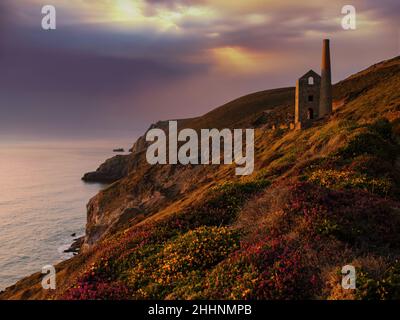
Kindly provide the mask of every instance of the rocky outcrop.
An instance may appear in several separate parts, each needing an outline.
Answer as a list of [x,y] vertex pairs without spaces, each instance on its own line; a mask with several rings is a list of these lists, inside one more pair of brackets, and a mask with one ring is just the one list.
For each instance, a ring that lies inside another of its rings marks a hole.
[[96,171],[87,173],[81,179],[86,182],[112,183],[126,176],[127,172],[127,163],[129,159],[129,155],[118,155],[110,159],[109,159],[99,167]]
[[146,135],[149,130],[156,128],[163,129],[161,130],[167,131],[168,129],[168,121],[159,121],[156,123],[151,125],[147,130],[144,135],[140,136],[129,150],[133,154],[142,152],[146,150],[147,148],[151,143],[146,141]]
[[64,250],[65,253],[73,253],[74,255],[79,253],[84,242],[84,238],[86,237],[80,237],[75,239],[74,239],[72,244],[71,245],[68,249]]
[[[164,130],[168,130],[168,121],[160,121],[155,124],[151,125],[144,135],[140,136],[136,141],[133,146],[133,147],[128,151],[132,153],[128,155],[117,155],[107,160],[95,171],[86,173],[82,178],[83,181],[88,182],[109,183],[112,183],[125,177],[133,170],[136,168],[140,157],[144,153],[148,146],[149,146],[150,142],[147,142],[145,138],[148,131],[154,128],[160,128]],[[113,150],[117,152],[117,149]]]

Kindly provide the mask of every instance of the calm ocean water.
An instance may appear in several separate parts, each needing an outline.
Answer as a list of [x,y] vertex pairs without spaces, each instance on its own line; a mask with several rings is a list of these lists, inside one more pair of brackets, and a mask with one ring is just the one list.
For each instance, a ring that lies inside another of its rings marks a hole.
[[25,276],[40,271],[46,264],[54,264],[70,256],[62,251],[69,246],[74,238],[70,235],[74,233],[79,236],[84,234],[86,219],[86,205],[89,199],[97,193],[103,186],[99,184],[88,184],[81,182],[80,178],[85,172],[94,170],[107,158],[113,156],[112,146],[86,147],[79,145],[68,144],[62,145],[41,144],[21,145],[0,145],[0,291]]

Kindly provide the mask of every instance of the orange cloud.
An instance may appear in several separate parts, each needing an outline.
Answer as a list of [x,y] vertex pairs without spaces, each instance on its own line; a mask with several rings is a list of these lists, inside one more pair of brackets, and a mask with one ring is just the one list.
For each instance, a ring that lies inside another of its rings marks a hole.
[[217,69],[226,73],[248,75],[261,73],[274,68],[275,61],[273,64],[274,54],[254,51],[238,46],[228,46],[226,47],[220,47],[209,50],[216,64]]

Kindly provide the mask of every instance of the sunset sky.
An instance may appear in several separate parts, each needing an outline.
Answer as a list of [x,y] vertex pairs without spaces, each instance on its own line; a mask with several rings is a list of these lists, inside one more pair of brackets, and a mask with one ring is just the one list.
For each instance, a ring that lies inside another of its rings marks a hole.
[[[322,38],[331,38],[334,83],[376,62],[400,55],[400,0],[316,1],[226,0],[19,0],[0,0],[0,140],[15,138],[87,138],[135,137],[157,120],[200,115],[217,106],[247,93],[278,87],[294,86],[296,79],[311,68],[319,72]],[[41,7],[46,4],[53,4],[57,10],[57,30],[45,31],[41,29]],[[346,4],[353,4],[357,10],[357,29],[345,31],[341,26],[341,7]]]

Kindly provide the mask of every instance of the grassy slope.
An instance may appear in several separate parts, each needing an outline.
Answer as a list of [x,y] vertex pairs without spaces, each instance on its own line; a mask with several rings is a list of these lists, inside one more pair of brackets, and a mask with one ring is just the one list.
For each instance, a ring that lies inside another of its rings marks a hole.
[[294,106],[294,88],[282,88],[280,89],[268,90],[247,95],[230,102],[213,110],[201,117],[186,120],[184,123],[185,126],[196,129],[203,128],[232,128],[236,126],[239,128],[249,126],[253,125],[252,124],[263,111],[285,106]]
[[[195,127],[238,127],[242,125],[256,125],[256,171],[253,176],[241,179],[233,176],[233,167],[167,168],[142,168],[111,187],[104,198],[105,206],[119,207],[126,196],[141,180],[143,172],[156,177],[165,176],[164,186],[175,176],[180,176],[181,193],[172,194],[169,200],[162,203],[152,215],[119,226],[118,230],[93,249],[59,265],[59,289],[52,297],[73,299],[172,298],[254,298],[277,299],[306,298],[400,298],[399,240],[400,236],[399,157],[398,141],[400,134],[400,58],[375,65],[337,84],[333,90],[337,108],[330,119],[318,121],[312,128],[301,131],[291,131],[286,129],[270,130],[270,125],[276,120],[286,116],[293,105],[293,88],[281,89],[249,95],[217,109],[200,118],[185,120],[185,125]],[[49,298],[40,288],[40,273],[23,280],[4,294],[1,298]],[[340,288],[340,268],[346,264],[356,265],[358,272],[358,290],[349,292]],[[262,114],[264,110],[273,108],[267,117]]]

